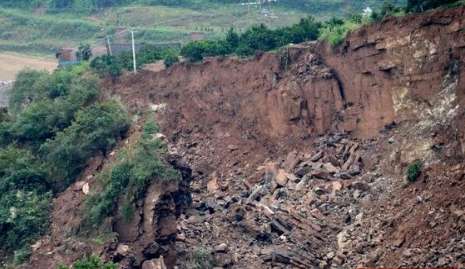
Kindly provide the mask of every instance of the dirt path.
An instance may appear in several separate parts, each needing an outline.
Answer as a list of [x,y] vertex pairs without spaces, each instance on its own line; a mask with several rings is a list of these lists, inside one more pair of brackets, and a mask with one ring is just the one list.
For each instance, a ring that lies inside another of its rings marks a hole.
[[13,80],[18,72],[24,68],[28,68],[40,70],[44,69],[50,71],[56,68],[57,63],[53,58],[39,57],[20,54],[9,52],[0,52],[0,80]]

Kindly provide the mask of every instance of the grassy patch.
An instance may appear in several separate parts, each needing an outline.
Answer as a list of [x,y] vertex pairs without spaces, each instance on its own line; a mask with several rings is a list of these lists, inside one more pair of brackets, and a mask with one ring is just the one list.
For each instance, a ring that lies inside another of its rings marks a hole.
[[415,161],[408,166],[406,174],[406,179],[407,177],[408,182],[415,182],[421,174],[422,172],[422,166],[423,166],[421,161]]
[[199,247],[200,248],[197,248],[189,254],[187,261],[187,266],[188,268],[197,269],[211,269],[215,267],[215,260],[213,256],[207,249]]

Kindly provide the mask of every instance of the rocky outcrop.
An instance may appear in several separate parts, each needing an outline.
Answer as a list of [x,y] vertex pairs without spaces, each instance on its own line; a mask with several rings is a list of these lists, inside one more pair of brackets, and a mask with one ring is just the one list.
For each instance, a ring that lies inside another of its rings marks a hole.
[[[465,58],[464,7],[452,10],[448,10],[396,18],[390,18],[380,23],[365,27],[351,34],[342,46],[333,48],[323,43],[310,43],[291,46],[276,53],[265,53],[251,60],[243,60],[231,58],[208,59],[202,64],[180,64],[158,73],[144,72],[138,76],[126,78],[121,84],[110,87],[136,109],[149,103],[167,103],[170,117],[166,121],[171,131],[181,124],[208,121],[213,128],[228,125],[251,137],[259,137],[263,140],[269,140],[274,144],[279,144],[282,139],[295,140],[332,131],[349,131],[361,137],[373,137],[386,125],[404,120],[415,120],[425,112],[423,108],[429,105],[429,100],[438,94],[448,70],[456,66],[457,78],[462,81],[465,76],[464,68],[460,68]],[[459,82],[449,103],[463,103],[464,86]]]
[[68,265],[79,259],[91,255],[98,255],[106,261],[112,261],[118,263],[120,268],[130,269],[134,268],[161,269],[172,268],[176,263],[176,254],[175,243],[177,235],[177,219],[191,203],[190,187],[191,177],[191,169],[176,152],[166,155],[166,162],[181,174],[180,181],[165,181],[161,179],[154,180],[147,188],[142,198],[129,205],[135,210],[130,218],[123,216],[121,208],[126,204],[119,201],[114,216],[106,218],[98,229],[94,227],[89,227],[83,218],[88,195],[99,191],[100,185],[96,176],[107,166],[111,165],[116,155],[116,151],[120,150],[137,139],[139,134],[132,129],[131,134],[126,140],[121,142],[119,148],[107,156],[98,156],[90,160],[86,169],[78,181],[63,192],[53,201],[52,210],[50,233],[39,240],[32,246],[32,255],[28,264],[24,264],[20,268],[57,268],[61,264]]
[[[133,268],[142,266],[142,268],[172,268],[176,263],[176,255],[175,242],[177,235],[177,220],[179,216],[190,204],[190,196],[189,187],[191,179],[191,168],[178,156],[172,154],[169,158],[172,166],[181,173],[182,177],[181,182],[155,182],[148,187],[142,201],[137,202],[134,217],[129,221],[121,215],[117,215],[113,227],[114,232],[118,233],[118,239],[119,245],[116,246],[116,250],[113,254],[112,260],[120,263],[120,268]],[[122,256],[118,248],[123,245],[128,248]]]

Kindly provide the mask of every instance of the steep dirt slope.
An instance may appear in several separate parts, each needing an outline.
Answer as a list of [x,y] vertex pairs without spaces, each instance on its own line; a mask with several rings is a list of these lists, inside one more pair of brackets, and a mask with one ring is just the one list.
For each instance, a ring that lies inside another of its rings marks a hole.
[[[212,251],[220,266],[238,268],[293,267],[352,268],[357,265],[386,266],[432,266],[459,265],[464,262],[463,219],[463,130],[465,35],[465,9],[461,8],[401,18],[392,18],[352,33],[344,44],[335,49],[320,43],[301,44],[284,49],[277,53],[266,53],[249,60],[233,59],[209,59],[203,64],[182,64],[158,73],[146,72],[123,79],[122,83],[108,86],[110,91],[119,95],[135,111],[150,107],[163,108],[158,118],[164,132],[178,147],[193,169],[194,177],[193,191],[194,199],[193,210],[181,216],[178,238],[178,264],[182,269],[190,251],[201,246]],[[419,159],[425,164],[420,182],[407,184],[404,176],[407,165]]]
[[[200,64],[182,63],[160,72],[142,71],[136,75],[125,75],[117,82],[106,81],[105,85],[108,95],[118,95],[134,114],[152,109],[170,146],[173,165],[185,172],[185,185],[191,180],[192,204],[180,208],[177,187],[185,191],[185,186],[153,186],[138,206],[140,218],[133,224],[122,225],[116,217],[109,226],[116,234],[115,241],[93,249],[106,259],[121,261],[121,268],[160,268],[163,259],[168,267],[193,268],[196,261],[212,259],[212,263],[222,268],[353,268],[357,266],[412,267],[465,266],[465,194],[464,137],[465,49],[465,7],[400,18],[392,18],[352,33],[340,47],[333,48],[321,43],[298,44],[273,53],[260,54],[252,59],[212,58]],[[85,247],[91,244],[82,241],[68,246],[60,239],[34,252],[32,267],[49,266],[59,260],[70,261],[76,258],[65,254],[77,246]],[[83,196],[80,185],[69,188],[55,203],[54,227],[80,227],[68,220],[65,208],[79,207]],[[405,178],[407,167],[417,159],[423,163],[422,173],[416,182],[407,182]],[[79,193],[71,203],[65,201],[74,192]],[[92,183],[92,178],[83,177],[81,184]]]

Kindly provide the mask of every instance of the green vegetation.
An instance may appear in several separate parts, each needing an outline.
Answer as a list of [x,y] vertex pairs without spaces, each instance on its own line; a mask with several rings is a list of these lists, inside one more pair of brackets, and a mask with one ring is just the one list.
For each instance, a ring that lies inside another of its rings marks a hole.
[[422,167],[422,163],[420,161],[416,161],[414,162],[408,166],[407,171],[406,177],[409,182],[415,182],[421,174]]
[[[250,56],[260,51],[268,51],[273,50],[291,43],[300,43],[306,41],[319,39],[326,41],[334,46],[341,44],[345,39],[348,33],[357,29],[363,25],[392,16],[399,16],[405,14],[404,9],[396,6],[394,1],[385,1],[379,11],[371,11],[366,12],[362,15],[354,15],[347,19],[341,19],[333,18],[323,23],[319,22],[313,17],[309,17],[300,20],[300,22],[291,26],[274,29],[270,29],[266,25],[262,24],[250,27],[246,31],[239,33],[232,28],[226,33],[224,38],[189,42],[181,48],[180,54],[192,62],[201,61],[204,57],[213,56],[223,56],[233,54],[241,56]],[[119,76],[124,68],[128,70],[132,69],[132,58],[130,53],[124,53],[115,57],[104,56],[96,58],[91,65],[98,73],[115,77]],[[169,54],[161,52],[154,48],[147,47],[139,53],[138,60],[140,66],[164,58],[167,66],[170,66],[177,61],[178,57],[175,50],[171,50]],[[409,5],[413,4],[409,1]]]
[[79,61],[89,61],[92,56],[92,52],[91,48],[89,44],[80,44],[79,48],[78,46],[78,51],[76,52],[76,56]]
[[73,43],[76,47],[81,42],[89,42],[97,37],[101,33],[101,29],[96,22],[89,20],[83,20],[80,16],[63,14],[54,14],[34,15],[29,11],[14,9],[0,8],[0,50],[23,52],[41,53],[51,55],[55,53],[57,48],[64,46],[68,43]]
[[98,177],[103,189],[97,193],[95,193],[88,199],[87,204],[86,218],[89,224],[96,226],[100,225],[104,218],[111,215],[116,209],[117,200],[122,197],[124,201],[122,211],[126,219],[131,219],[133,211],[132,206],[136,200],[141,198],[149,184],[155,180],[159,180],[170,181],[179,179],[179,174],[161,159],[166,150],[165,146],[160,140],[155,137],[159,127],[149,118],[146,123],[138,141],[119,152],[115,162],[101,173]]
[[[302,18],[312,15],[320,20],[360,13],[366,7],[379,8],[382,2],[378,0],[290,0],[265,4],[262,9],[253,5],[249,7],[239,5],[239,1],[205,0],[130,0],[126,1],[96,0],[33,0],[0,0],[0,50],[53,55],[56,49],[65,46],[78,47],[80,43],[89,43],[94,48],[105,49],[104,36],[111,35],[113,43],[128,43],[130,39],[129,33],[122,34],[122,29],[134,29],[137,44],[145,43],[170,42],[187,43],[190,39],[190,32],[201,32],[207,39],[215,39],[224,37],[230,27],[242,32],[254,25],[265,24],[268,28],[273,29],[296,23]],[[403,0],[397,0],[396,4],[403,4]]]
[[11,112],[3,116],[0,125],[0,203],[0,252],[13,255],[18,263],[27,258],[29,244],[48,229],[49,209],[53,195],[67,187],[78,177],[84,168],[88,159],[99,153],[107,153],[125,133],[129,125],[128,113],[115,101],[99,101],[98,79],[89,72],[89,67],[84,64],[72,68],[59,70],[51,74],[27,70],[20,73],[12,91]]
[[[118,31],[118,26],[136,28],[138,40],[160,41],[157,39],[187,40],[189,31],[196,30],[206,33],[209,40],[189,42],[179,50],[169,48],[161,49],[156,46],[146,46],[137,53],[138,66],[161,60],[169,67],[178,61],[180,54],[191,61],[199,61],[208,56],[230,55],[249,56],[261,51],[271,51],[288,44],[320,39],[336,46],[342,42],[348,33],[364,24],[409,12],[419,12],[444,5],[460,4],[464,1],[408,0],[406,10],[397,6],[398,2],[385,2],[376,13],[351,16],[346,19],[328,19],[328,14],[342,14],[342,10],[321,11],[330,8],[335,9],[344,3],[351,5],[350,11],[361,8],[368,3],[375,5],[375,1],[333,0],[329,1],[311,0],[282,1],[273,11],[278,20],[259,15],[263,10],[247,11],[234,1],[192,0],[142,0],[138,1],[108,0],[33,0],[0,0],[0,49],[46,51],[70,42],[80,45],[77,58],[87,61],[93,56],[88,43]],[[16,263],[24,261],[29,255],[29,245],[47,230],[51,200],[55,194],[65,189],[79,177],[90,158],[99,154],[107,154],[127,132],[130,122],[128,114],[116,100],[105,100],[100,96],[99,79],[92,71],[101,76],[109,75],[114,78],[120,75],[123,69],[132,70],[132,53],[124,52],[115,56],[100,56],[87,63],[49,73],[27,70],[20,73],[11,93],[10,112],[0,112],[0,254],[14,255]],[[98,176],[102,189],[88,197],[86,219],[91,226],[98,226],[106,217],[115,213],[117,201],[122,201],[121,214],[128,220],[134,213],[134,203],[139,199],[153,180],[179,180],[179,175],[161,158],[167,149],[160,140],[156,139],[157,125],[148,119],[139,139],[117,154],[117,159]],[[191,256],[192,268],[210,268],[215,263],[207,251],[200,249]],[[110,264],[106,264],[94,257],[75,263],[74,268],[115,268]],[[421,174],[422,163],[418,161],[407,166],[406,177],[409,182],[415,182]],[[320,10],[324,22],[308,16],[302,10]],[[239,17],[244,19],[230,28]],[[201,21],[194,26],[183,24]],[[115,7],[110,9],[98,10],[103,7]],[[314,3],[322,4],[315,8]]]
[[405,15],[405,9],[399,6],[396,6],[393,1],[389,0],[385,0],[382,6],[379,11],[373,11],[371,15],[372,20],[377,21],[379,21],[387,17],[392,16],[401,16]]
[[165,52],[164,59],[164,63],[166,67],[169,67],[178,62],[179,62],[179,58],[178,53],[174,50],[170,49]]
[[[129,70],[133,70],[133,57],[132,52],[124,52],[115,56],[111,56],[105,55],[97,57],[92,60],[90,64],[91,68],[102,77],[109,75],[114,78],[119,76],[121,74],[123,69]],[[146,64],[153,63],[163,59],[168,68],[170,66],[178,61],[178,52],[174,49],[171,48],[159,49],[152,46],[146,46],[136,53],[137,68],[140,69]]]
[[17,148],[13,146],[8,147],[0,150],[0,189],[1,193],[0,200],[0,242],[2,242],[2,249],[7,249],[17,250],[27,244],[31,238],[44,232],[47,228],[48,210],[50,199],[50,195],[45,171],[41,167],[40,163],[29,151]]
[[422,12],[431,9],[452,4],[458,2],[458,0],[408,0],[407,3],[406,11],[411,12]]
[[[85,258],[74,263],[72,267],[74,269],[116,269],[117,265],[111,262],[105,263],[98,257],[96,256],[91,256],[87,258]],[[64,266],[59,266],[58,269],[70,269],[70,267]]]
[[62,190],[70,184],[80,173],[86,165],[86,161],[98,152],[107,153],[116,143],[119,138],[122,137],[129,127],[129,120],[127,114],[120,104],[115,101],[106,101],[81,110],[76,113],[75,119],[70,126],[57,133],[54,139],[46,141],[40,148],[40,153],[49,165],[50,175],[54,185],[57,190]]
[[191,253],[190,254],[187,262],[187,266],[188,268],[197,269],[211,269],[215,267],[215,261],[213,256],[209,251],[204,248],[197,248]]
[[192,61],[197,61],[201,60],[206,56],[210,56],[225,55],[234,53],[243,56],[253,55],[257,51],[267,51],[272,50],[290,43],[298,43],[309,40],[317,40],[319,29],[321,24],[312,17],[307,18],[302,19],[299,23],[289,27],[285,27],[274,30],[270,29],[263,24],[257,26],[253,26],[242,34],[238,34],[231,28],[224,39],[204,41],[197,41],[191,42],[182,48],[181,55]]
[[[272,30],[296,23],[301,19],[311,15],[319,21],[326,21],[334,17],[341,18],[349,18],[354,14],[361,14],[364,9],[368,7],[375,11],[372,16],[376,20],[392,15],[400,15],[406,12],[419,12],[444,5],[465,2],[461,0],[362,0],[282,0],[276,3],[266,3],[261,8],[253,5],[249,7],[240,4],[240,0],[86,0],[42,0],[26,1],[0,0],[0,50],[12,50],[20,52],[35,52],[51,54],[58,48],[64,46],[78,46],[82,43],[88,43],[102,51],[105,47],[105,36],[110,35],[115,43],[128,43],[130,39],[126,29],[134,29],[137,44],[152,44],[162,42],[184,44],[190,41],[190,32],[200,32],[208,39],[223,39],[232,26],[239,33],[243,33],[253,26],[263,24]],[[325,27],[325,34],[333,35],[329,39],[335,43],[354,25],[349,22],[346,26]],[[246,54],[252,52],[244,50]]]
[[334,46],[342,43],[345,39],[348,33],[360,27],[364,22],[364,18],[359,17],[355,16],[347,20],[333,19],[325,23],[321,30],[320,36],[320,40],[324,40]]

